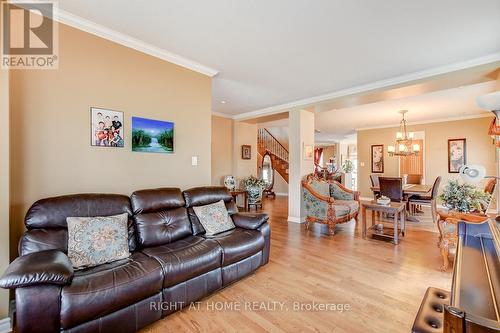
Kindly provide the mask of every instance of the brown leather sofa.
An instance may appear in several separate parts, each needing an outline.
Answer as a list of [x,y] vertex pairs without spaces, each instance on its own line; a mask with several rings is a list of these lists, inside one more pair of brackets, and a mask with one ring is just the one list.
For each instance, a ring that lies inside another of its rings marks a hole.
[[[0,280],[0,287],[15,289],[17,332],[133,332],[189,304],[250,274],[269,260],[270,232],[267,214],[238,213],[232,197],[224,187],[199,187],[182,192],[176,188],[167,188],[136,191],[130,197],[111,194],[82,194],[57,197],[40,200],[33,204],[26,215],[25,224],[28,230],[23,236],[19,245],[20,257],[13,261]],[[67,256],[67,231],[66,218],[70,216],[107,216],[125,213],[129,214],[129,240],[130,258],[82,270],[74,270]],[[236,226],[233,230],[211,237],[204,237],[205,230],[194,213],[193,207],[212,203],[223,200]]]

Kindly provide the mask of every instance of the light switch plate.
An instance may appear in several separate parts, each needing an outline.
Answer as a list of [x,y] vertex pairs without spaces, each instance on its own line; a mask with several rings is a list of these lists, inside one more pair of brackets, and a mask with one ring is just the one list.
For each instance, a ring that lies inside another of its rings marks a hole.
[[191,161],[192,166],[197,166],[198,164],[198,157],[196,156],[192,156]]
[[364,162],[360,162],[360,166],[363,167],[365,166],[365,163]]

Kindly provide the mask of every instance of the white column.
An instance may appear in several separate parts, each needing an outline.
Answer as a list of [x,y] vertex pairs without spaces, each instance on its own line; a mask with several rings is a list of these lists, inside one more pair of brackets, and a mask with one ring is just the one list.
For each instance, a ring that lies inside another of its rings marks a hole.
[[304,159],[304,145],[312,145],[314,148],[314,113],[306,110],[294,110],[289,112],[289,185],[288,208],[288,222],[300,223],[304,222],[304,213],[302,195],[301,181],[304,176],[314,171],[314,163],[313,159]]
[[[10,197],[9,199],[10,190],[9,186],[10,180],[10,145],[9,141],[10,119],[9,90],[9,71],[4,69],[0,69],[0,272],[4,272],[8,265],[10,260],[9,255],[10,250],[9,245],[9,217]],[[9,294],[8,290],[0,289],[0,331],[10,326],[10,322],[8,318],[9,304]]]

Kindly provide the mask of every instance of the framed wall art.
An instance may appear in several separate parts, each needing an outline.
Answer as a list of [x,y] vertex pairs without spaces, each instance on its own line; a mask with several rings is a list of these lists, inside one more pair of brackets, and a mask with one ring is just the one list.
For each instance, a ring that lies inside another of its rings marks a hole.
[[136,117],[132,117],[132,151],[137,152],[168,153],[174,153],[174,123],[172,122]]
[[91,126],[91,145],[101,147],[124,147],[124,132],[123,127],[124,119],[123,112],[99,108],[93,107],[90,108]]
[[242,145],[241,152],[241,158],[245,160],[250,160],[251,158],[251,145]]
[[371,148],[371,172],[374,173],[383,173],[384,171],[384,149],[383,145],[372,145]]
[[460,138],[458,139],[448,139],[448,173],[458,173],[460,167],[466,164],[466,138]]

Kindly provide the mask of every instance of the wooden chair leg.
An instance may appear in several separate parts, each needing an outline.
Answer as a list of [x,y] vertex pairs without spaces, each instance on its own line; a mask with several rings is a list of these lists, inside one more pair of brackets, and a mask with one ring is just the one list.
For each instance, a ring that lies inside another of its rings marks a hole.
[[446,239],[442,239],[440,243],[440,252],[442,257],[443,265],[441,266],[441,270],[445,272],[448,268],[449,263],[448,259],[449,251],[449,244],[447,240]]
[[332,221],[329,221],[328,224],[328,233],[331,237],[332,236],[335,234],[335,227],[336,223]]

